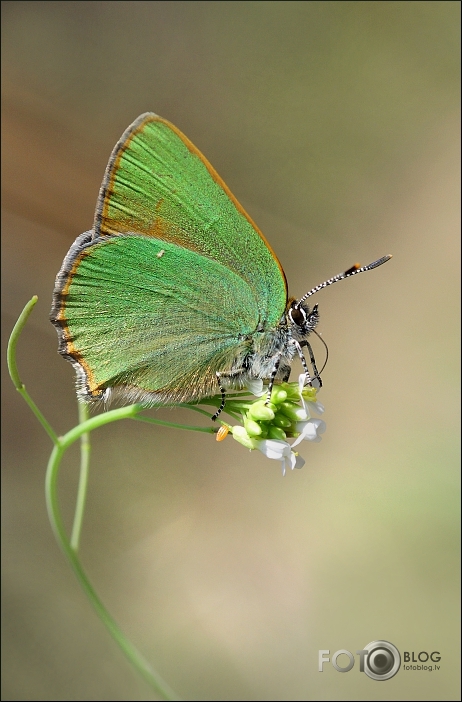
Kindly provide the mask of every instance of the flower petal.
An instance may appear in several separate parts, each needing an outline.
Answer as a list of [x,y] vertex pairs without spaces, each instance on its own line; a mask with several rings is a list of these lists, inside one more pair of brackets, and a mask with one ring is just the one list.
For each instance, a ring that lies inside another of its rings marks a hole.
[[266,391],[263,387],[263,381],[260,379],[248,379],[244,382],[246,382],[246,388],[254,395],[258,397],[264,395]]
[[314,411],[318,414],[320,414],[324,413],[325,409],[323,405],[319,402],[313,402],[309,401],[308,403],[307,401],[308,410]]
[[282,460],[286,456],[290,456],[291,448],[288,442],[283,441],[274,439],[265,439],[267,440],[256,441],[256,448],[262,452],[265,456],[271,459]]
[[291,453],[290,461],[291,463],[291,470],[295,469],[293,468],[300,469],[304,466],[305,462],[305,461],[298,453],[292,452]]
[[297,423],[296,430],[300,432],[300,434],[292,444],[292,448],[297,445],[303,440],[307,440],[315,442],[321,441],[321,436],[318,436],[325,432],[326,426],[325,421],[318,419],[311,419],[306,422]]

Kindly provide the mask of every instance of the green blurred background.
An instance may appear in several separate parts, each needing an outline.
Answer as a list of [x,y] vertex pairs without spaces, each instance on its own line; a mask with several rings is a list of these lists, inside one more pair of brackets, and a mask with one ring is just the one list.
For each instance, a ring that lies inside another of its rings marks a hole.
[[[94,433],[92,465],[81,557],[99,593],[122,627],[184,700],[459,700],[458,571],[459,107],[459,2],[237,2],[3,2],[3,343],[23,306],[34,293],[40,298],[17,349],[20,371],[29,391],[59,433],[76,423],[73,369],[58,356],[56,332],[47,319],[55,276],[74,237],[91,226],[98,189],[111,150],[124,129],[142,112],[152,110],[173,122],[201,149],[270,240],[285,269],[293,296],[357,262],[367,263],[389,252],[395,256],[385,267],[319,293],[320,329],[331,350],[322,393],[327,431],[321,444],[303,444],[306,467],[282,478],[278,464],[233,442],[127,422],[114,424]],[[50,442],[8,380],[4,367],[3,474],[3,700],[147,700],[156,698],[125,660],[92,611],[56,545],[46,518],[43,485]],[[380,685],[355,669],[343,676],[329,665],[317,672],[318,649],[357,651],[375,639],[388,639],[402,651],[441,651],[440,671],[404,671]],[[67,458],[60,478],[63,510],[70,524],[77,480],[78,451]],[[163,410],[162,418],[190,421],[189,415]],[[314,341],[318,360],[324,350]]]

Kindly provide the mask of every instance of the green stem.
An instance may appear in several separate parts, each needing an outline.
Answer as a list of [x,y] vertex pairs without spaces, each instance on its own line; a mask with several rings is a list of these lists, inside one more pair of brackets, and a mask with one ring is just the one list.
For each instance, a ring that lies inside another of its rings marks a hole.
[[125,636],[120,628],[103,604],[88,578],[81,564],[76,551],[67,536],[59,509],[57,490],[57,486],[60,464],[66,450],[79,438],[98,426],[109,422],[101,421],[101,417],[113,416],[109,421],[114,421],[131,415],[124,410],[130,410],[132,415],[135,409],[139,412],[139,406],[133,405],[131,407],[113,411],[90,419],[83,422],[63,436],[53,450],[48,463],[45,486],[46,498],[48,513],[52,529],[59,544],[75,573],[86,595],[109,632],[131,663],[164,700],[177,700],[178,698],[166,683],[134,646]]
[[89,419],[74,427],[58,440],[58,444],[67,448],[84,434],[105,425],[121,419],[136,419],[173,428],[207,432],[208,433],[213,433],[217,430],[214,427],[204,428],[193,426],[188,426],[145,417],[136,417],[140,412],[146,410],[146,407],[141,404],[135,404],[104,412]]
[[135,416],[131,418],[138,421],[142,421],[172,428],[183,429],[191,431],[196,431],[206,433],[216,433],[217,429],[214,427],[199,427],[191,425],[182,425],[175,423],[165,421],[143,416]]
[[131,418],[144,409],[145,409],[141,404],[135,404],[105,412],[88,419],[69,430],[63,437],[60,437],[59,442],[67,448],[84,434],[92,431],[100,427],[125,418]]
[[27,392],[25,386],[21,381],[17,367],[16,358],[16,348],[18,340],[23,328],[35,305],[39,298],[35,294],[25,306],[14,327],[9,339],[7,351],[7,363],[11,379],[16,389],[21,395],[56,446],[58,441],[58,437],[35,403]]
[[200,408],[195,405],[187,403],[178,403],[177,407],[185,408],[200,413],[210,419],[212,415],[208,412]]
[[[16,362],[16,347],[21,332],[38,298],[34,296],[25,307],[14,327],[8,344],[7,359],[10,376],[15,386],[54,443],[54,447],[48,463],[45,486],[47,507],[51,525],[56,538],[75,573],[84,591],[99,617],[131,663],[160,696],[166,700],[178,700],[177,696],[128,639],[104,606],[88,578],[78,558],[78,549],[83,519],[88,482],[90,452],[91,448],[89,433],[95,429],[118,420],[128,418],[169,427],[215,434],[217,427],[208,427],[186,426],[175,423],[137,415],[146,408],[139,403],[100,414],[92,418],[88,418],[88,407],[84,404],[79,404],[79,424],[59,438],[27,392],[20,378]],[[57,490],[58,476],[62,459],[67,449],[79,439],[81,443],[81,452],[80,473],[75,515],[70,540],[67,536],[59,509]],[[184,404],[182,406],[210,417],[208,412],[192,405]],[[234,402],[230,415],[240,409],[240,403]],[[217,406],[217,400],[205,400],[204,404]]]
[[16,348],[19,337],[26,322],[38,300],[38,296],[34,295],[24,308],[15,324],[9,339],[7,351],[7,362],[10,376],[17,390],[24,386],[23,385],[18,372],[16,360]]
[[[88,484],[90,455],[91,449],[90,436],[90,432],[84,432],[80,438],[80,460],[79,483],[78,487],[75,512],[70,542],[72,549],[76,552],[78,551],[83,520]],[[88,420],[88,406],[84,403],[78,402],[79,416],[79,423],[81,424]]]
[[58,438],[57,434],[54,431],[49,423],[39,409],[28,393],[24,385],[20,388],[17,388],[18,391],[28,405],[32,411],[55,445],[57,444]]

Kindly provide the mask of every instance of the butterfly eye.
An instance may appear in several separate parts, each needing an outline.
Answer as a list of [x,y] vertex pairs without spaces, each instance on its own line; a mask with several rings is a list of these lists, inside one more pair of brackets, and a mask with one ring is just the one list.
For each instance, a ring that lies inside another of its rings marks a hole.
[[306,319],[306,314],[303,308],[292,307],[289,311],[289,317],[293,323],[301,327],[305,323]]

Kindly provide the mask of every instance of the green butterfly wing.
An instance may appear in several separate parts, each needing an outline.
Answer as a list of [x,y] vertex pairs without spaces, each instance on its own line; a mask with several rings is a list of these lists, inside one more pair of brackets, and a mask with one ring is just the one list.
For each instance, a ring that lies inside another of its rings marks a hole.
[[152,113],[142,115],[127,129],[111,155],[100,192],[93,230],[80,236],[67,255],[57,279],[51,318],[60,334],[60,352],[76,366],[81,396],[97,399],[109,388],[121,389],[126,397],[179,401],[201,397],[217,391],[216,373],[230,371],[251,351],[252,335],[275,328],[285,311],[287,296],[285,277],[280,264],[264,238],[207,161],[178,129]]

